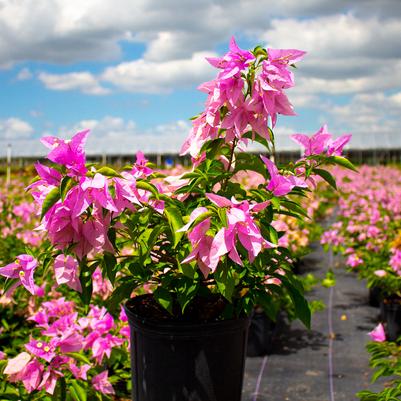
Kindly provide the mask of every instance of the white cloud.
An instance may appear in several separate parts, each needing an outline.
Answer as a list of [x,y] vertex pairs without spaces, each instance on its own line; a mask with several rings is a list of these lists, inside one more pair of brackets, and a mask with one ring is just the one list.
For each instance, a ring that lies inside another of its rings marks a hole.
[[318,54],[320,58],[332,60],[358,56],[372,57],[374,55],[389,59],[401,56],[401,47],[392,46],[395,37],[401,36],[401,20],[397,18],[389,19],[384,22],[376,17],[366,18],[359,18],[350,13],[327,16],[309,19],[274,19],[271,24],[271,28],[262,36],[271,46],[293,48],[302,48],[314,55]]
[[327,103],[323,107],[328,115],[332,117],[333,123],[332,128],[339,132],[350,132],[353,136],[351,143],[351,147],[356,148],[401,148],[400,116],[401,114],[401,92],[390,95],[380,92],[375,93],[361,94],[355,95],[348,104],[340,105]]
[[[133,120],[126,120],[120,117],[112,116],[106,116],[100,119],[90,119],[82,120],[70,126],[61,126],[57,130],[43,131],[40,136],[54,135],[55,131],[60,138],[69,138],[77,132],[89,128],[91,132],[86,147],[87,155],[96,154],[135,154],[139,149],[145,153],[178,153],[190,129],[190,122],[180,120],[158,125],[148,129],[140,129]],[[12,144],[12,151],[14,156],[25,156],[42,157],[46,155],[47,149],[43,146],[38,138],[32,136],[33,130],[29,124],[21,120],[12,117],[5,120],[0,120],[0,148],[5,149],[8,143]]]
[[401,47],[395,42],[395,38],[401,37],[401,19],[390,18],[385,21],[381,20],[376,17],[364,18],[348,13],[305,19],[276,19],[272,21],[271,28],[262,34],[262,38],[267,42],[269,46],[283,48],[299,48],[308,52],[304,60],[299,64],[297,93],[318,93],[341,94],[386,90],[401,86]]
[[335,0],[282,0],[221,0],[217,1],[209,0],[101,0],[26,0],[22,1],[2,0],[0,4],[0,65],[11,65],[17,62],[29,60],[45,61],[55,63],[69,63],[85,60],[114,60],[122,55],[120,43],[128,39],[144,43],[148,46],[147,55],[150,59],[164,60],[189,57],[192,52],[213,50],[217,44],[225,42],[235,32],[255,33],[267,30],[273,17],[287,18],[292,17],[311,18],[315,16],[341,13],[351,10],[357,15],[378,15],[386,18],[400,14],[401,6],[399,0]]
[[17,139],[26,138],[30,137],[33,132],[33,129],[31,125],[25,121],[19,118],[15,117],[11,117],[0,121],[0,139],[11,139]]
[[102,75],[101,79],[114,85],[125,91],[145,93],[167,93],[178,87],[190,87],[196,83],[200,83],[214,76],[213,68],[205,61],[205,57],[214,55],[214,53],[194,53],[191,58],[174,60],[159,62],[149,61],[142,59],[130,62],[125,62],[113,67],[107,68]]
[[17,80],[22,81],[31,79],[33,76],[32,72],[27,68],[22,68],[17,75]]
[[92,74],[88,72],[77,72],[62,74],[51,74],[43,72],[38,75],[38,78],[48,89],[60,91],[79,90],[86,94],[95,95],[104,95],[110,93],[109,89],[102,87],[99,83],[96,77]]
[[91,129],[91,133],[88,140],[87,147],[88,154],[92,153],[123,154],[133,154],[140,150],[146,153],[178,153],[179,150],[190,129],[190,123],[181,120],[164,124],[160,124],[145,130],[138,128],[136,123],[132,120],[125,120],[120,117],[110,116],[106,116],[99,120],[93,119],[80,121],[72,126],[66,127],[62,127],[57,131],[61,137],[70,137],[75,133],[84,129]]

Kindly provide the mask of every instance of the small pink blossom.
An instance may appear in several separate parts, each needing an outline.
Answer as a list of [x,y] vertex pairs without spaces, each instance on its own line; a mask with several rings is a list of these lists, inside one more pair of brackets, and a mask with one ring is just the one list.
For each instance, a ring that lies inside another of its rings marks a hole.
[[237,238],[248,253],[248,260],[252,263],[257,255],[261,252],[263,248],[270,248],[276,246],[264,239],[252,216],[252,212],[257,212],[261,211],[268,206],[269,201],[257,204],[250,204],[246,201],[239,202],[234,197],[230,200],[226,198],[212,193],[205,194],[211,202],[220,207],[225,208],[228,222],[228,226],[222,228],[218,231],[213,239],[210,250],[210,269],[214,272],[219,262],[221,256],[228,254],[229,258],[239,265],[244,265],[238,253],[236,246]]
[[35,288],[36,288],[33,277],[34,271],[37,266],[37,260],[30,255],[23,254],[16,257],[16,261],[12,263],[0,268],[0,275],[9,278],[18,278],[19,280],[18,285],[22,284],[32,295],[35,295]]
[[135,178],[145,178],[152,174],[153,170],[149,167],[147,166],[149,162],[141,151],[138,151],[136,155],[136,161],[133,167],[131,172]]
[[84,147],[89,133],[89,129],[76,133],[70,140],[63,140],[53,136],[42,137],[41,141],[45,146],[51,149],[51,150],[47,156],[48,159],[58,164],[65,165],[73,174],[81,176],[85,174],[87,170],[85,166],[85,158]]
[[330,139],[328,142],[328,147],[327,154],[330,156],[340,156],[342,153],[344,147],[351,139],[352,135],[348,134],[349,135],[344,135],[334,140]]
[[397,274],[401,275],[401,250],[397,249],[393,249],[392,251],[392,255],[390,259],[389,263],[392,268]]
[[56,355],[54,348],[52,345],[42,341],[32,340],[29,343],[25,344],[25,347],[31,354],[41,358],[48,362],[52,362],[51,361]]
[[57,370],[50,367],[48,367],[46,371],[43,373],[42,380],[39,385],[38,389],[42,390],[44,389],[47,393],[52,394],[53,394],[56,386],[58,377],[63,376],[61,372]]
[[[210,259],[210,249],[212,244],[213,238],[205,233],[210,229],[211,220],[209,216],[197,225],[188,233],[188,237],[191,242],[192,248],[191,252],[181,263],[189,263],[196,259],[200,269],[206,278],[209,274],[211,262]],[[188,223],[177,231],[180,232],[187,231],[197,218],[208,211],[206,207],[199,207],[192,211],[190,218]]]
[[5,374],[12,375],[10,374],[15,374],[19,372],[24,369],[31,359],[31,355],[26,352],[22,352],[15,357],[11,359],[9,359],[7,364],[3,372]]
[[78,262],[73,257],[69,255],[64,255],[62,254],[55,257],[54,268],[57,285],[66,284],[71,288],[79,292],[82,292],[82,289],[78,274]]
[[382,342],[386,341],[386,336],[384,328],[382,324],[383,323],[379,323],[372,331],[367,334],[369,334],[372,341],[378,342]]
[[108,371],[106,370],[92,378],[92,384],[94,388],[104,394],[115,394],[115,392],[111,384],[108,379]]
[[74,363],[72,363],[68,365],[75,378],[85,380],[86,382],[87,378],[87,373],[88,371],[91,367],[91,365],[85,364],[79,367]]
[[219,58],[215,57],[208,57],[206,58],[211,65],[215,67],[223,70],[219,75],[219,79],[223,80],[228,79],[239,73],[245,69],[249,63],[255,59],[255,56],[249,51],[240,49],[236,43],[236,42],[233,36],[230,41],[229,52],[224,56]]
[[38,361],[35,359],[31,361],[19,371],[14,374],[11,374],[9,377],[10,382],[22,381],[27,392],[30,393],[35,390],[39,389],[42,378],[42,375],[44,370],[44,366]]
[[347,258],[346,263],[346,265],[350,267],[354,268],[362,264],[363,264],[363,260],[357,255],[356,254],[352,254]]
[[267,189],[272,192],[274,196],[280,196],[287,195],[295,186],[302,187],[308,187],[304,180],[300,179],[299,177],[291,176],[286,177],[280,174],[275,164],[270,160],[264,156],[260,156],[267,168],[270,175],[270,180]]

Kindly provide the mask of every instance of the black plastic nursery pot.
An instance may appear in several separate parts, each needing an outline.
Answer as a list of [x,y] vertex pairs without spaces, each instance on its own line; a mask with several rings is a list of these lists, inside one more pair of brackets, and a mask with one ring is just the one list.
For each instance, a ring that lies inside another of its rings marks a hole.
[[386,337],[388,341],[395,341],[401,334],[401,299],[395,302],[392,300],[382,300],[381,305],[382,317],[386,324]]
[[381,288],[377,286],[374,286],[369,288],[369,292],[368,301],[369,305],[373,307],[379,307],[382,296],[381,295]]
[[133,298],[126,303],[125,308],[127,314],[131,332],[131,364],[133,391],[132,396],[134,401],[240,401],[241,397],[246,351],[247,337],[249,322],[248,318],[197,323],[181,321],[160,321],[139,315],[137,306],[146,295]]
[[273,321],[262,311],[255,310],[251,318],[250,323],[248,335],[247,354],[248,357],[264,356],[272,353],[272,349],[273,339],[276,333],[277,326],[275,321]]

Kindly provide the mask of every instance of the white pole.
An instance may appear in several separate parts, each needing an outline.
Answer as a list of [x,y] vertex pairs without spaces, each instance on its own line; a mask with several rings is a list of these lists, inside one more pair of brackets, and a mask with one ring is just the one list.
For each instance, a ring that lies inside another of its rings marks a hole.
[[8,144],[7,147],[7,167],[6,178],[6,182],[7,186],[10,185],[11,177],[11,151],[12,149],[11,144]]

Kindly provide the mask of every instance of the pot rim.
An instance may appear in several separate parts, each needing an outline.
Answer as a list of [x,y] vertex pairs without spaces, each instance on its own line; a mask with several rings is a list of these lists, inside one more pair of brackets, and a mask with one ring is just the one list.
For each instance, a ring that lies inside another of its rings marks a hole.
[[130,326],[136,329],[159,335],[162,334],[177,336],[192,336],[196,333],[197,336],[204,336],[217,335],[220,333],[226,335],[227,332],[235,332],[242,328],[247,329],[249,325],[250,319],[248,316],[231,319],[212,321],[188,322],[184,321],[158,320],[141,316],[132,310],[132,306],[143,296],[137,296],[127,301],[124,305],[124,309],[128,318]]

